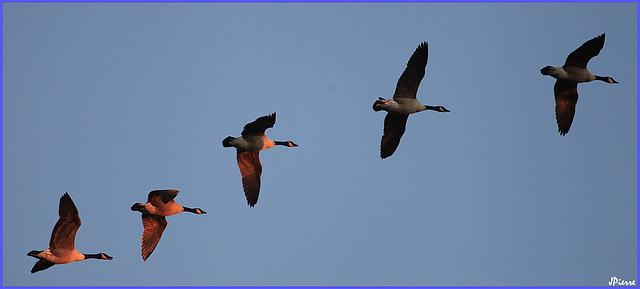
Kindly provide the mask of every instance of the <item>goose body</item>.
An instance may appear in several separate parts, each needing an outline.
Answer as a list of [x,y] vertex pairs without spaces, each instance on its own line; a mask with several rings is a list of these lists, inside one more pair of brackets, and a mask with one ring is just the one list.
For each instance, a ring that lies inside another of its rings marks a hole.
[[558,131],[561,135],[565,135],[570,129],[575,113],[575,109],[578,98],[577,87],[578,83],[590,82],[595,80],[599,80],[608,83],[619,83],[611,77],[594,75],[587,69],[587,65],[590,59],[598,55],[604,45],[605,37],[605,33],[584,43],[578,48],[568,55],[564,65],[560,67],[547,66],[541,69],[541,74],[551,76],[557,79],[554,88],[554,92],[556,105],[555,110]]
[[33,273],[44,270],[56,264],[64,264],[87,259],[99,259],[110,260],[113,258],[105,253],[89,254],[84,254],[77,251],[74,244],[75,236],[81,224],[77,208],[68,194],[66,192],[60,199],[58,212],[59,218],[52,231],[48,249],[42,251],[32,250],[26,255],[39,259],[30,271]]
[[144,229],[142,239],[141,254],[144,261],[149,257],[156,247],[159,242],[167,224],[165,217],[180,213],[185,211],[197,214],[206,214],[206,212],[199,208],[191,208],[182,206],[173,200],[179,192],[178,190],[154,190],[149,193],[147,203],[135,203],[131,208],[132,211],[138,211],[142,213],[142,221]]
[[373,103],[373,111],[386,110],[387,114],[384,121],[384,132],[381,141],[380,157],[384,159],[392,155],[398,147],[401,138],[405,131],[407,118],[411,114],[426,110],[431,110],[439,112],[449,112],[449,110],[442,106],[430,106],[422,104],[416,97],[417,91],[420,83],[425,74],[425,68],[427,63],[428,53],[428,43],[424,42],[419,45],[410,58],[404,71],[398,80],[393,98],[389,99],[380,98]]
[[257,202],[261,184],[261,178],[262,166],[259,157],[259,151],[264,150],[279,145],[290,147],[295,147],[299,146],[291,141],[274,141],[270,139],[264,134],[267,129],[274,126],[276,118],[276,113],[260,117],[254,121],[245,125],[240,137],[235,137],[229,136],[222,141],[223,147],[236,147],[236,158],[238,166],[242,176],[243,189],[249,206],[253,207]]
[[230,140],[227,145],[235,147],[238,149],[246,151],[259,151],[270,148],[275,146],[275,142],[267,137],[263,134],[259,135],[248,135]]
[[383,109],[390,113],[393,113],[407,115],[418,112],[423,111],[427,109],[425,105],[421,103],[415,98],[409,98],[395,97],[397,98],[387,99],[389,100],[379,99],[376,109],[378,110]]
[[[32,253],[28,256],[38,257],[37,258],[45,259],[50,262],[56,264],[64,264],[77,261],[81,261],[86,259],[85,255],[76,250],[68,250],[62,254],[56,254],[52,253],[51,249],[47,249],[43,251],[39,251],[36,253]],[[57,250],[58,253],[62,250]]]

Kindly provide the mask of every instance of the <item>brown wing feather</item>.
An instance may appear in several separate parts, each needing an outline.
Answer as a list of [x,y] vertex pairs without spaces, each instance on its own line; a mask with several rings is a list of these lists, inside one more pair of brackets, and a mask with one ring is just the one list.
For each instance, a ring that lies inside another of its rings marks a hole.
[[262,166],[259,159],[259,151],[246,151],[242,152],[238,151],[237,156],[237,161],[242,177],[242,181],[243,187],[248,204],[252,207],[257,203],[261,182],[261,178]]
[[159,242],[164,231],[167,225],[167,222],[164,216],[153,215],[147,214],[142,214],[142,220],[144,231],[142,237],[141,254],[144,261],[149,257],[156,247]]
[[385,158],[390,156],[394,153],[398,146],[401,138],[405,131],[408,115],[404,115],[391,113],[387,113],[384,122],[384,133],[381,140],[381,144],[380,157],[384,159]]
[[69,195],[66,193],[60,198],[59,207],[59,218],[52,231],[49,247],[52,251],[61,250],[75,250],[74,242],[77,231],[81,224],[78,211],[75,205]]
[[401,97],[412,98],[416,98],[416,96],[419,85],[425,74],[425,68],[427,63],[428,53],[428,43],[423,41],[417,48],[412,55],[407,64],[407,66],[399,79],[397,83],[395,92],[393,97],[396,98]]
[[554,90],[556,106],[555,107],[556,118],[558,126],[558,130],[561,135],[565,135],[569,131],[574,117],[576,105],[578,100],[577,85],[578,84],[557,80],[554,86]]

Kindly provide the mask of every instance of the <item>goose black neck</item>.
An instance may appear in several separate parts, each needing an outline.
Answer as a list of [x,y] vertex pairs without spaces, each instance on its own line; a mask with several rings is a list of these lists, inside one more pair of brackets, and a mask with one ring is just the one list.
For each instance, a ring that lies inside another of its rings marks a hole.
[[184,207],[183,205],[184,211],[190,212],[196,214],[204,214],[207,213],[202,210],[198,208],[194,208]]
[[83,254],[85,257],[85,259],[105,259],[107,258],[103,256],[106,255],[102,253],[98,253],[96,254]]
[[427,110],[431,110],[441,112],[449,112],[449,110],[448,110],[442,106],[431,106],[425,105],[425,109]]
[[290,146],[290,141],[275,141],[273,142],[277,145]]

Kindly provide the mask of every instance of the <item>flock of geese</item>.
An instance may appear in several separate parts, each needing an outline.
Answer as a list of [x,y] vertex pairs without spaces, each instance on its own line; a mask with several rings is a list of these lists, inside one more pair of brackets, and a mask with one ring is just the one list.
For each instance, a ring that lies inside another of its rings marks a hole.
[[[404,71],[398,80],[394,94],[391,99],[380,98],[373,103],[373,111],[386,110],[387,114],[384,121],[384,131],[380,146],[380,157],[384,159],[392,155],[396,150],[405,131],[406,123],[409,115],[420,111],[429,110],[440,112],[450,112],[445,107],[424,105],[417,100],[416,96],[419,84],[424,76],[428,55],[428,43],[423,41],[417,48],[410,58]],[[617,83],[613,78],[594,75],[589,72],[586,66],[589,60],[598,55],[604,45],[605,33],[586,42],[568,56],[563,66],[559,67],[545,66],[540,73],[557,78],[554,86],[556,119],[559,133],[563,136],[568,132],[573,120],[578,97],[577,84],[597,80],[609,83]],[[265,136],[265,130],[274,126],[276,117],[274,113],[259,118],[245,125],[240,137],[229,136],[222,141],[223,147],[235,147],[238,166],[242,176],[242,183],[248,205],[252,208],[257,202],[260,189],[262,168],[259,158],[259,152],[277,145],[297,147],[293,141],[274,141]],[[38,258],[30,273],[34,273],[46,269],[56,264],[62,264],[89,259],[113,260],[107,253],[85,254],[78,252],[74,245],[75,235],[81,224],[78,211],[70,196],[66,192],[59,200],[59,218],[52,231],[48,250],[41,251],[33,250],[26,255]],[[202,209],[184,207],[175,202],[174,198],[178,195],[179,190],[155,190],[148,193],[147,203],[135,203],[130,209],[142,213],[143,230],[141,252],[143,260],[147,259],[155,249],[167,225],[165,217],[187,211],[196,214],[207,214]]]

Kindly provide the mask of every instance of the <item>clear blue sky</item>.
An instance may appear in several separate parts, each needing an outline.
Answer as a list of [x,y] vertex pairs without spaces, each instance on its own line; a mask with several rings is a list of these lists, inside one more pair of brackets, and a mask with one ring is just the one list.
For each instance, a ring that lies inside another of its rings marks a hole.
[[[613,277],[637,281],[637,3],[625,4],[263,4],[3,4],[3,285],[605,285]],[[409,57],[421,41],[429,41],[429,60],[417,97],[425,104],[446,106],[451,113],[427,111],[412,115],[397,152],[386,160],[378,158],[385,112],[375,113],[371,107],[377,97],[390,97]],[[578,85],[580,97],[573,125],[565,137],[558,135],[554,112],[553,79],[538,72],[545,65],[561,66],[571,50],[605,32],[606,46],[588,65],[593,73],[616,78],[618,85],[595,82]],[[246,204],[234,150],[221,147],[225,136],[238,136],[246,122],[277,111],[277,123],[266,134],[276,140],[294,140],[299,148],[276,147],[260,153],[264,169],[259,201],[253,209]],[[36,260],[26,255],[31,249],[45,250],[57,215],[58,199],[67,191],[78,207],[82,223],[76,239],[77,250],[87,253],[105,252],[114,257],[112,261],[91,260],[56,266],[33,275],[29,272]],[[129,209],[134,202],[145,202],[148,191],[168,188],[181,190],[176,202],[208,211],[207,215],[180,214],[168,217],[168,226],[156,250],[145,263],[140,256],[142,225],[139,213]]]

